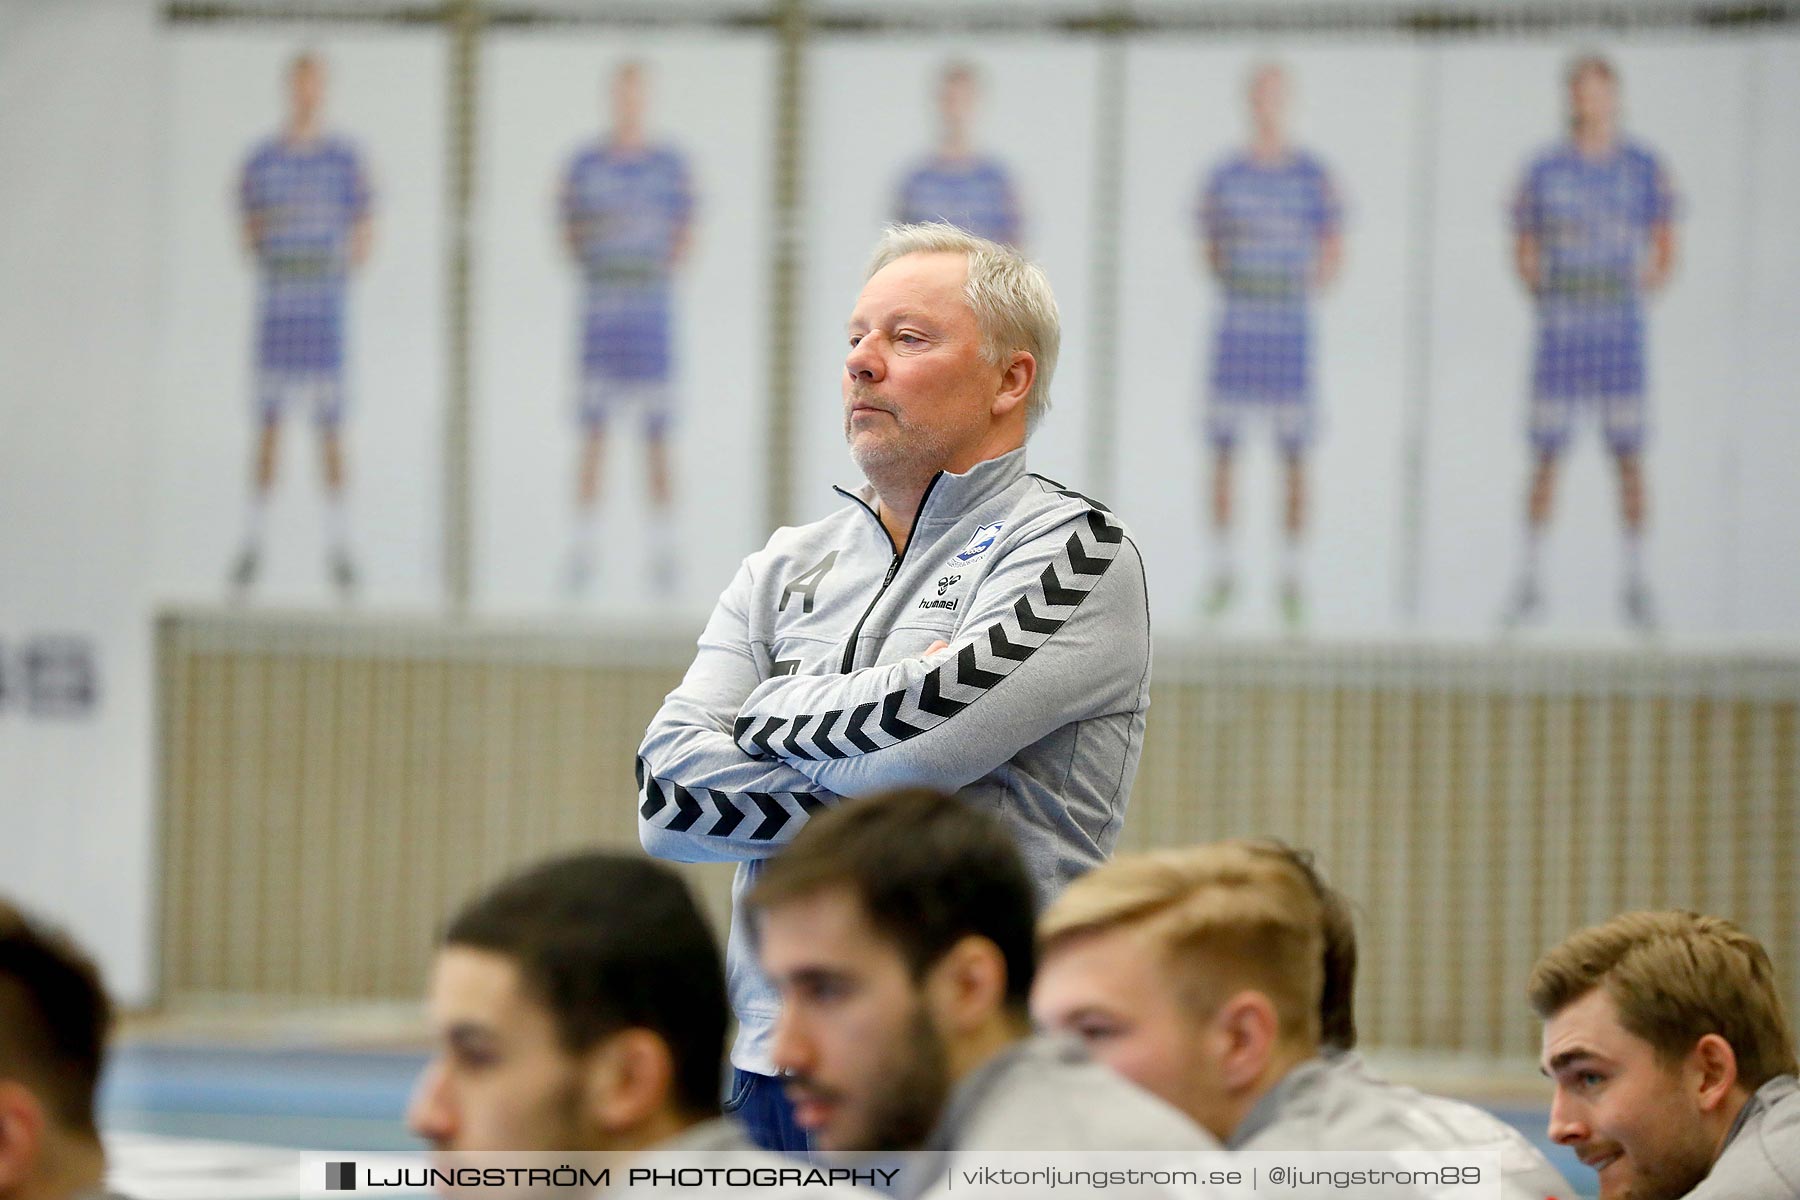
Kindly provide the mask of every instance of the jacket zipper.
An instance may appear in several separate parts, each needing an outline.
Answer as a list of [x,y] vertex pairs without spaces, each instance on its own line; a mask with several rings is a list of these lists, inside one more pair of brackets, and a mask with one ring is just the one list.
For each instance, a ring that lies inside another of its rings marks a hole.
[[893,539],[875,511],[857,495],[840,489],[840,493],[848,496],[865,509],[875,521],[895,551],[881,586],[856,624],[849,637],[843,657],[840,673],[849,674],[853,668],[853,662],[861,631],[868,618],[899,572],[905,553],[913,545],[918,525],[933,489],[944,472],[935,473],[922,496],[909,530],[906,548],[894,548]]

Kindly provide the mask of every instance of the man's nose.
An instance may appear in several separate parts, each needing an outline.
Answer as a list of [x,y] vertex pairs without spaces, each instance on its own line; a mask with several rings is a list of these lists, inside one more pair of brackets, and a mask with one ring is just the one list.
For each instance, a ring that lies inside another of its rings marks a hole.
[[434,1058],[426,1067],[416,1083],[408,1105],[406,1117],[408,1126],[415,1135],[440,1146],[448,1143],[454,1135],[454,1111],[450,1099],[445,1073],[439,1060]]
[[864,336],[850,349],[846,359],[846,369],[852,379],[870,382],[878,381],[885,375],[885,368],[879,345],[879,334],[871,333]]
[[771,1046],[771,1058],[778,1071],[783,1074],[805,1074],[810,1072],[813,1065],[810,1039],[806,1035],[792,1005],[783,1003],[773,1032]]
[[1581,1106],[1567,1097],[1563,1089],[1559,1087],[1554,1093],[1550,1110],[1547,1133],[1552,1141],[1561,1145],[1571,1145],[1587,1140],[1590,1132],[1582,1115]]

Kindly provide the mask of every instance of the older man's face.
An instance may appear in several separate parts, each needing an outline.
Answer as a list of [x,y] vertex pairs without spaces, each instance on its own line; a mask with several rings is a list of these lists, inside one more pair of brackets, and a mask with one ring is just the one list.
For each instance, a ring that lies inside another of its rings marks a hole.
[[853,457],[872,482],[915,479],[942,470],[964,471],[979,461],[979,447],[992,427],[992,407],[1002,382],[1002,369],[982,357],[980,329],[963,293],[968,266],[959,253],[919,253],[905,256],[879,270],[865,285],[848,324],[849,350],[842,382],[846,438]]

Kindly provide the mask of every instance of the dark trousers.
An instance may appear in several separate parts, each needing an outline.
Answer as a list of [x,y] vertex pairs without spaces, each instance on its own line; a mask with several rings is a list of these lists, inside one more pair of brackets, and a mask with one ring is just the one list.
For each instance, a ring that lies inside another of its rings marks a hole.
[[740,1121],[753,1143],[764,1150],[799,1156],[806,1156],[810,1150],[808,1135],[795,1123],[793,1108],[784,1092],[781,1078],[761,1075],[733,1068],[730,1092],[724,1104],[725,1112]]

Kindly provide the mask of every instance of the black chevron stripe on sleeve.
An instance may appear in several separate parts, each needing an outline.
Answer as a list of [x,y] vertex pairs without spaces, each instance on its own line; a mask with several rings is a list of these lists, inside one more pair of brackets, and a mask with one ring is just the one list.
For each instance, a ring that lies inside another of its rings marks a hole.
[[1031,477],[1036,479],[1047,485],[1055,494],[1078,500],[1099,512],[1110,515],[1111,511],[1107,506],[1046,476],[1035,473],[1030,473]]
[[[918,736],[967,709],[1028,659],[1063,627],[1100,581],[1120,553],[1125,539],[1123,527],[1101,506],[1064,488],[1060,493],[1084,500],[1092,507],[1074,523],[1061,554],[1047,564],[1035,584],[1018,597],[1012,611],[960,649],[956,655],[925,674],[918,684],[855,707],[843,727],[826,736],[843,716],[843,710],[796,717],[786,747],[794,756],[815,760],[843,759],[855,753],[870,753]],[[771,717],[761,730],[739,738],[746,752],[766,751],[767,734],[784,719]],[[798,733],[818,721],[807,747],[796,744]]]
[[[691,790],[672,780],[656,778],[643,758],[637,759],[636,770],[640,799],[639,814],[646,821],[654,821],[665,812],[671,814],[661,825],[674,833],[693,832],[702,837],[736,837],[762,842],[782,840],[793,835],[805,820],[827,804],[823,797],[808,793],[729,792],[700,786]],[[702,823],[710,815],[711,823]]]

